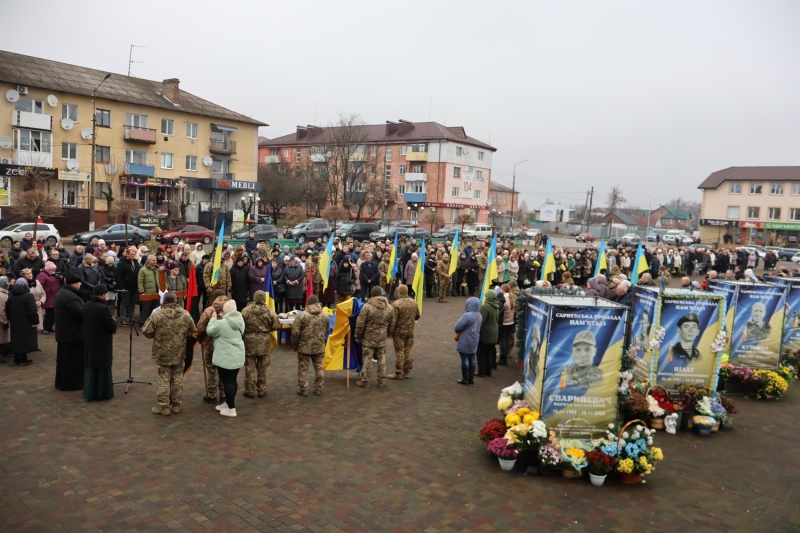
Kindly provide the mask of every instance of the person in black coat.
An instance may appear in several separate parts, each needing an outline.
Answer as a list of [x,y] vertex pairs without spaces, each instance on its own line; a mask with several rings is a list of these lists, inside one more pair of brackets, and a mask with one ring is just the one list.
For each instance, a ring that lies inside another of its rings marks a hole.
[[80,290],[80,279],[73,273],[68,273],[66,277],[67,284],[61,288],[56,295],[54,308],[56,331],[57,353],[55,387],[63,391],[78,390],[83,390],[85,345],[83,335],[83,310],[84,300]]
[[126,326],[128,318],[133,320],[135,311],[135,307],[138,300],[138,276],[141,265],[136,259],[137,248],[131,246],[127,251],[123,251],[116,268],[117,289],[128,291],[120,294],[122,298],[120,303],[119,312],[121,319],[121,325]]
[[373,287],[377,286],[379,276],[378,265],[372,261],[372,256],[368,251],[363,255],[363,259],[360,270],[361,299],[366,300],[371,293]]
[[245,264],[245,257],[239,256],[236,263],[230,270],[231,284],[231,298],[236,302],[237,310],[241,312],[247,304],[247,299],[249,288],[249,265]]
[[351,263],[351,257],[348,253],[343,259],[340,265],[338,275],[336,279],[336,292],[338,296],[342,298],[353,295],[354,291],[354,286],[356,279],[356,274],[352,264]]
[[10,326],[10,342],[9,351],[14,354],[14,364],[24,366],[29,365],[33,362],[27,358],[27,354],[38,350],[38,342],[37,327],[39,320],[35,299],[28,286],[28,280],[20,277],[15,283],[6,302],[6,313]]
[[201,311],[208,307],[208,294],[203,277],[203,273],[206,266],[210,260],[210,255],[204,254],[202,257],[201,262],[194,266],[198,295],[193,298],[190,313],[196,324],[199,320]]
[[113,380],[111,371],[113,354],[113,336],[118,326],[105,302],[107,287],[99,282],[93,289],[93,298],[83,306],[83,329],[85,344],[85,363],[83,396],[87,401],[113,399]]
[[31,269],[34,279],[44,267],[44,262],[39,254],[38,250],[35,246],[28,249],[25,256],[21,256],[16,262],[13,267],[13,272],[16,278],[21,276],[22,270],[29,268]]
[[14,265],[24,251],[21,247],[20,241],[14,241],[11,248],[9,249],[8,256],[9,257],[8,262],[9,265],[12,266]]

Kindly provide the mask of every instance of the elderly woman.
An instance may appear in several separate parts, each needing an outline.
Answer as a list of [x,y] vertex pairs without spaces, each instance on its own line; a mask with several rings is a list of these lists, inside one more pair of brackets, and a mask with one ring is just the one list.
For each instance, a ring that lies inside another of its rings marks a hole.
[[225,392],[225,402],[216,406],[222,416],[231,417],[236,417],[235,397],[238,389],[237,378],[239,371],[245,362],[245,348],[243,338],[245,326],[241,313],[236,310],[236,301],[228,300],[216,314],[216,319],[211,319],[206,328],[206,333],[214,339],[212,362],[216,367]]
[[44,308],[43,307],[47,296],[43,286],[33,276],[33,271],[28,268],[21,270],[22,277],[27,281],[29,289],[34,298],[38,316],[37,331],[43,331]]
[[287,311],[292,310],[303,308],[305,289],[302,282],[304,278],[304,272],[302,267],[298,265],[296,257],[292,256],[289,260],[289,265],[284,269],[283,278],[285,282],[286,290],[286,305]]
[[16,280],[6,304],[6,313],[10,326],[10,350],[14,355],[14,365],[28,366],[34,362],[27,358],[27,354],[38,350],[38,341],[36,333],[36,328],[39,323],[39,315],[34,297],[30,290],[28,280],[23,277]]
[[39,310],[44,310],[43,321],[43,329],[40,331],[44,334],[53,333],[55,298],[61,287],[60,281],[56,273],[56,266],[52,261],[47,261],[44,268],[38,275],[36,280],[43,289],[45,294],[45,298]]
[[6,305],[9,295],[9,280],[4,274],[0,278],[0,363],[5,363],[5,355],[8,351],[8,347],[10,339],[8,318],[6,312]]

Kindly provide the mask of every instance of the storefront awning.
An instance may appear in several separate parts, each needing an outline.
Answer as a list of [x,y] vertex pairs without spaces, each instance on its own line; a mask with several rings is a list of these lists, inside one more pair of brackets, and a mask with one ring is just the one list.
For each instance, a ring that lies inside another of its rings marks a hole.
[[221,131],[237,132],[238,128],[230,126],[223,125],[212,123],[211,125],[213,129],[215,129]]

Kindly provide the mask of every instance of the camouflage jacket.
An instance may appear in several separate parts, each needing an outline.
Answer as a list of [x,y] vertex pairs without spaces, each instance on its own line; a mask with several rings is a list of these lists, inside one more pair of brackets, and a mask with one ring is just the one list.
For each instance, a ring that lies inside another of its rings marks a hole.
[[419,309],[415,300],[409,297],[403,297],[395,301],[392,305],[395,321],[393,335],[398,336],[413,336],[415,323],[421,316]]
[[195,330],[194,322],[190,315],[176,303],[164,305],[160,311],[151,314],[141,331],[146,338],[154,339],[152,349],[152,360],[160,365],[178,365],[185,360],[187,338],[193,335]]
[[389,260],[383,260],[378,264],[379,280],[379,284],[386,284],[387,275],[390,271],[390,264]]
[[292,326],[292,344],[296,349],[298,353],[309,355],[322,354],[325,352],[326,335],[329,328],[329,316],[322,311],[322,306],[318,303],[307,306],[303,312],[298,314]]
[[478,255],[477,259],[479,266],[479,271],[484,271],[487,269],[488,259],[487,255],[483,253],[482,253]]
[[358,316],[356,325],[355,338],[362,341],[364,346],[373,347],[377,347],[384,346],[388,337],[393,335],[395,323],[395,315],[393,309],[389,304],[387,299],[382,296],[370,298],[362,308]]
[[437,262],[436,272],[440,280],[445,280],[449,279],[449,262],[443,259]]
[[265,304],[254,303],[246,307],[241,313],[245,323],[245,332],[243,336],[246,356],[261,356],[268,355],[271,346],[272,340],[270,332],[280,329],[280,323],[276,313]]
[[231,284],[230,270],[227,265],[221,261],[218,282],[212,285],[211,280],[212,280],[214,268],[213,261],[210,261],[205,267],[203,273],[203,279],[206,289],[215,289],[219,288],[226,291],[230,290]]
[[306,266],[305,270],[307,274],[309,271],[309,267],[311,268],[312,276],[312,283],[319,284],[323,282],[319,267],[319,260],[315,260],[313,256],[306,261]]
[[207,308],[201,314],[195,330],[195,335],[201,345],[204,354],[212,354],[214,350],[214,339],[206,334],[206,329],[211,318],[215,316],[215,312],[214,307],[218,306],[221,307],[230,299],[225,296],[220,296]]

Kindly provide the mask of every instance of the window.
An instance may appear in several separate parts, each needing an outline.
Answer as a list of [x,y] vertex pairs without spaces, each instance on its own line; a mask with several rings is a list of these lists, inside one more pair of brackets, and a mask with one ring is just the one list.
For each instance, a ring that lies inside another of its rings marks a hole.
[[376,175],[376,165],[371,165],[370,170],[370,174],[372,175]]
[[779,183],[772,183],[770,187],[770,194],[773,195],[782,195],[783,193],[783,184]]
[[110,120],[111,112],[108,110],[96,109],[96,118],[95,116],[97,126],[102,127],[111,127]]
[[104,146],[96,146],[96,151],[95,155],[96,159],[96,162],[101,163],[106,163],[110,162],[110,147]]
[[377,154],[377,145],[372,145],[370,148],[370,153],[372,156],[376,156]]
[[32,112],[38,114],[43,114],[44,104],[43,106],[43,101],[26,98],[20,98],[15,104],[15,110],[20,111]]
[[399,175],[405,175],[405,165],[400,165],[399,168]]
[[790,220],[800,220],[800,208],[791,208],[790,211]]
[[75,122],[78,122],[78,106],[73,104],[62,104],[62,119],[66,119],[66,118],[70,119]]
[[77,143],[62,143],[62,159],[77,159],[77,150],[78,146]]
[[481,197],[481,190],[474,190],[474,193],[473,198],[476,199],[480,199]]
[[403,208],[399,207],[397,209],[397,214],[396,214],[398,219],[402,219],[403,217],[404,211],[403,213]]
[[186,158],[186,170],[191,171],[197,171],[197,156],[191,156],[187,155]]
[[187,138],[193,139],[197,139],[198,137],[198,124],[196,123],[187,123],[186,126],[186,134]]
[[139,129],[148,129],[148,117],[145,115],[140,115],[127,113],[126,116],[126,125],[132,127]]
[[280,154],[280,150],[275,148],[274,148],[270,150],[270,154],[274,156],[279,156]]
[[301,159],[301,151],[298,147],[295,152],[295,161],[296,163],[300,163]]
[[173,153],[161,153],[161,168],[166,169],[173,169]]
[[415,164],[411,166],[411,170],[414,173],[422,173],[423,171],[423,166],[420,164]]
[[368,204],[368,208],[367,210],[368,214],[374,214],[375,210],[375,208],[374,204]]
[[407,185],[409,193],[425,193],[425,182],[419,181],[409,182]]
[[477,157],[479,161],[483,161],[484,159],[484,152],[482,151],[478,151],[477,153]]
[[476,180],[481,181],[483,180],[483,174],[481,170],[477,170],[476,173]]
[[[13,149],[16,150],[45,153],[51,153],[52,136],[51,132],[20,129],[14,130],[14,145]],[[37,164],[34,160],[27,164]]]
[[423,153],[427,152],[427,147],[428,147],[427,143],[415,143],[417,144],[413,144],[409,145],[409,148],[412,153]]
[[174,120],[170,119],[166,119],[162,118],[161,121],[161,134],[168,135],[174,135]]
[[391,146],[387,146],[386,148],[385,155],[385,160],[387,161],[391,161],[392,159],[392,148]]
[[451,196],[454,197],[459,197],[460,195],[460,188],[458,187],[453,187],[451,192]]
[[289,149],[285,149],[284,152],[284,157],[288,158],[289,156]]
[[461,176],[461,168],[459,167],[454,167],[453,173],[453,177],[456,178],[460,178]]
[[391,178],[391,165],[385,165],[385,180],[390,180]]
[[762,192],[762,185],[758,183],[751,183],[750,186],[750,194],[761,194]]
[[730,194],[741,194],[742,190],[742,184],[740,183],[731,183],[730,186]]
[[760,208],[758,207],[748,207],[748,211],[747,218],[750,219],[758,219],[760,214]]
[[406,155],[407,151],[407,145],[402,145],[400,148],[400,155]]
[[451,218],[450,222],[456,222],[459,215],[459,210],[457,209],[451,209]]
[[456,154],[457,156],[461,156],[463,155],[463,151],[462,147],[456,147]]
[[397,187],[397,191],[399,195],[401,195],[405,194],[405,185],[398,185]]
[[126,162],[130,164],[143,165],[147,165],[148,160],[146,151],[132,150],[126,150]]
[[780,220],[781,216],[781,208],[769,208],[768,211],[768,218],[771,220]]

